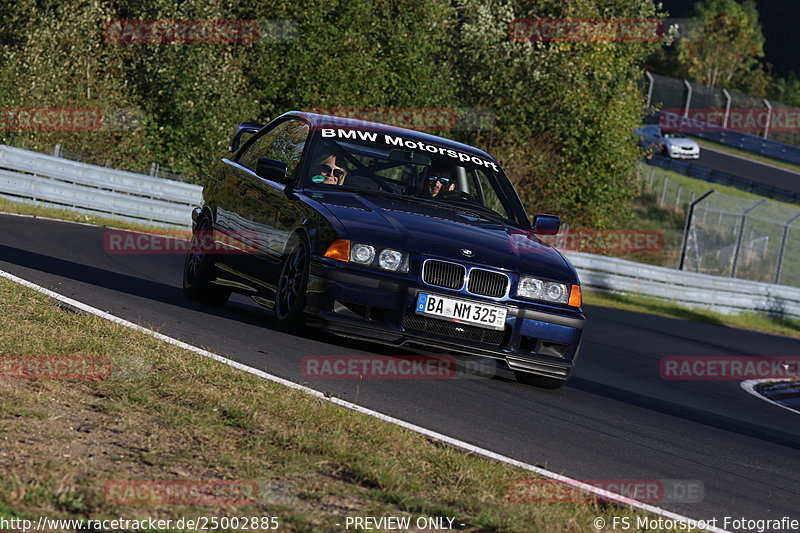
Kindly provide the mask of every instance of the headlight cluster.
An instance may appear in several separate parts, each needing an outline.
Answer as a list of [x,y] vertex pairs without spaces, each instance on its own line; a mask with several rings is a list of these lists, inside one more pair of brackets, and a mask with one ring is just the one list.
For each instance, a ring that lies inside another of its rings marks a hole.
[[528,276],[524,276],[520,278],[517,288],[517,295],[526,299],[541,300],[558,303],[564,303],[571,306],[580,307],[582,304],[580,285],[569,285],[561,283],[543,280]]
[[361,243],[352,243],[348,240],[340,239],[333,242],[326,251],[325,256],[342,261],[346,261],[390,271],[407,273],[409,268],[409,260],[408,253],[394,249],[377,247],[372,245]]

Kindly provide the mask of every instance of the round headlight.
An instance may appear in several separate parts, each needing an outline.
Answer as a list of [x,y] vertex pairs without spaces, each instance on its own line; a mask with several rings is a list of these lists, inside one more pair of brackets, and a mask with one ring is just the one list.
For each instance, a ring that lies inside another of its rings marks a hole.
[[543,282],[535,278],[524,277],[520,280],[518,293],[523,296],[529,298],[540,298],[543,291]]
[[398,269],[402,264],[403,254],[397,250],[385,249],[379,254],[378,263],[381,268],[394,271]]
[[548,283],[546,287],[546,298],[552,301],[559,302],[564,301],[566,294],[566,289],[564,285],[557,283]]
[[371,264],[375,256],[375,250],[372,246],[363,244],[354,244],[351,250],[351,260],[357,263],[366,264]]

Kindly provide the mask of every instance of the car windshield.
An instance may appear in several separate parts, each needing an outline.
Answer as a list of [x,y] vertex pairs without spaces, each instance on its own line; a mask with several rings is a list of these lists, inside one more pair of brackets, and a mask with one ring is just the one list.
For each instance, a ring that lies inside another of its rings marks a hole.
[[367,194],[399,196],[409,200],[448,209],[456,209],[487,218],[519,224],[520,208],[514,209],[514,203],[518,203],[516,196],[509,198],[508,187],[501,187],[501,180],[507,181],[495,162],[456,150],[394,135],[389,135],[379,132],[352,130],[322,130],[322,134],[311,154],[307,174],[303,179],[303,187],[327,189],[335,188]]

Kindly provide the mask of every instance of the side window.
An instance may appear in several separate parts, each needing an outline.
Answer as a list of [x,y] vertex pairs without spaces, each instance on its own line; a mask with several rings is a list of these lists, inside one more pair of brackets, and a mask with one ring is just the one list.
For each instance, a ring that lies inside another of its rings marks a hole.
[[299,120],[288,120],[262,135],[253,142],[242,155],[239,160],[242,165],[251,169],[255,169],[258,159],[262,157],[266,157],[287,163],[289,175],[294,175],[300,162],[305,144],[309,134],[309,125]]
[[487,175],[482,170],[474,170],[470,172],[472,184],[471,191],[466,191],[483,204],[498,213],[502,214],[507,218],[511,218],[510,214],[505,208],[502,201],[499,196],[495,186]]

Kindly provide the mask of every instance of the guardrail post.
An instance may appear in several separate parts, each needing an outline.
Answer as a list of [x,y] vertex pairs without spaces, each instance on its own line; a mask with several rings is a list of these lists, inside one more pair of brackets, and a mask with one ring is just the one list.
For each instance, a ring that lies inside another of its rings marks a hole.
[[62,148],[60,144],[56,144],[54,147],[54,149],[53,153],[54,157],[61,157],[61,152]]
[[730,93],[725,89],[721,89],[726,98],[726,107],[723,125],[723,129],[727,129],[730,112],[731,102],[731,98]]
[[764,131],[763,138],[766,139],[768,138],[768,134],[770,126],[772,111],[772,107],[767,99],[766,98],[762,100],[767,107],[768,109],[767,115],[767,119]]
[[666,195],[668,183],[668,179],[666,175],[663,178],[663,185],[660,199],[658,204],[660,207],[664,205],[666,201]]
[[788,234],[790,227],[794,221],[800,218],[800,211],[787,221],[784,227],[780,249],[779,254],[776,271],[775,278],[775,284],[779,284],[779,282],[782,270],[782,265],[784,257],[786,243],[788,238]]
[[747,214],[767,200],[763,199],[756,202],[743,211],[741,220],[739,226],[739,231],[733,254],[731,273],[731,277],[735,277],[738,265],[738,258],[741,247],[741,243],[743,238],[744,228],[746,222]]
[[690,83],[686,80],[683,80],[684,83],[688,90],[684,114],[684,118],[688,117],[688,112],[690,108],[692,95],[692,87]]
[[679,270],[684,270],[685,261],[689,232],[691,227],[695,206],[716,191],[712,188],[711,188],[698,198],[690,203],[688,210],[681,247],[681,252],[679,266]]
[[159,164],[155,162],[153,162],[151,166],[150,175],[154,177],[158,177],[159,168]]

